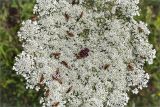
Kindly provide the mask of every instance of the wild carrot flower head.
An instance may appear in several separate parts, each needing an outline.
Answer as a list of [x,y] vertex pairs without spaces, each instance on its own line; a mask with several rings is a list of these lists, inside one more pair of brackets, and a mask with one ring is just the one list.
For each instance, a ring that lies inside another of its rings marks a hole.
[[128,101],[127,91],[131,91],[136,94],[145,86],[146,88],[149,76],[143,69],[144,63],[147,62],[152,65],[156,52],[148,41],[149,30],[144,22],[134,20],[134,16],[139,15],[138,8],[139,0],[37,0],[34,9],[34,13],[37,14],[37,19],[33,18],[23,22],[21,28],[18,33],[20,39],[23,43],[23,52],[17,56],[13,69],[27,80],[26,87],[32,89],[40,90],[40,88],[44,88],[45,92],[40,101],[44,107],[104,107],[108,106],[113,107],[122,107],[126,105]]

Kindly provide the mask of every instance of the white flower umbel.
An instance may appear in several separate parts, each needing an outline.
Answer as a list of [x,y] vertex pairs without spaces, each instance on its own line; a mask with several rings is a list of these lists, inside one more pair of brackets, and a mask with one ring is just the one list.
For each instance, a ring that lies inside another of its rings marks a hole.
[[129,99],[126,92],[131,91],[135,94],[144,87],[147,87],[147,83],[149,79],[149,75],[143,70],[144,63],[147,62],[152,65],[156,52],[148,41],[149,30],[147,28],[145,23],[136,21],[133,17],[138,14],[138,6],[139,0],[37,0],[34,8],[34,12],[38,16],[24,22],[23,23],[18,35],[23,44],[23,52],[16,57],[16,61],[13,68],[17,73],[22,75],[27,80],[27,88],[39,90],[42,89],[45,91],[40,101],[44,107],[108,107],[106,106],[115,107],[122,107],[126,105]]

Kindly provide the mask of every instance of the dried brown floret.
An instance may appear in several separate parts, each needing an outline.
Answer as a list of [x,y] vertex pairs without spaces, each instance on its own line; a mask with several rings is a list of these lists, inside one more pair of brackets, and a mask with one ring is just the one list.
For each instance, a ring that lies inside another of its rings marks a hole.
[[105,70],[109,68],[110,64],[106,64],[103,66],[104,70]]
[[42,74],[40,79],[40,83],[43,82],[44,78],[44,75]]
[[61,84],[62,84],[62,80],[60,79],[59,68],[56,70],[56,74],[54,75],[52,75],[52,79],[55,80]]
[[83,16],[83,10],[77,20],[78,22]]
[[54,53],[52,53],[51,56],[54,56],[55,59],[59,59],[61,54],[62,53],[56,52]]
[[72,0],[72,5],[79,4],[79,0]]
[[62,61],[61,64],[65,66],[66,68],[70,68],[67,62],[66,61]]
[[134,69],[133,65],[130,63],[129,63],[127,67],[128,71],[133,71]]
[[67,31],[66,32],[69,37],[74,37],[74,34],[72,33],[73,32]]
[[67,93],[69,93],[71,90],[73,86],[71,86],[71,88],[70,86],[66,92]]
[[38,19],[39,18],[35,15],[34,14],[31,18],[32,21],[37,21]]
[[143,31],[144,30],[140,27],[138,27],[139,32],[142,33]]
[[60,102],[54,102],[52,106],[53,107],[57,107],[58,106]]
[[69,20],[70,16],[65,12],[64,16],[67,22]]
[[50,92],[49,88],[45,93],[45,97],[48,97]]

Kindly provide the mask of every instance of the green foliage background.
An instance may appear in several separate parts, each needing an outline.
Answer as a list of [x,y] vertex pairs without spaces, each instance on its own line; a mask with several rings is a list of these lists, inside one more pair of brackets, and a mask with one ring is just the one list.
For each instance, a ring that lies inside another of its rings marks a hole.
[[[42,94],[41,92],[37,92],[33,90],[26,90],[25,87],[25,80],[21,76],[17,76],[15,72],[12,68],[14,61],[14,57],[19,53],[22,51],[21,44],[18,40],[17,33],[21,25],[21,22],[30,18],[33,16],[32,11],[35,1],[36,0],[0,0],[0,107],[40,107],[39,102],[40,95]],[[141,16],[135,18],[138,20],[143,20],[143,21],[148,23],[148,26],[151,32],[150,36],[149,37],[150,43],[152,43],[157,51],[157,55],[156,53],[157,58],[154,60],[154,64],[150,65],[146,64],[145,67],[146,72],[150,73],[151,78],[149,83],[148,84],[148,88],[141,90],[139,94],[138,95],[134,95],[130,93],[130,100],[128,106],[129,107],[160,107],[160,0],[141,0],[140,6],[141,8]]]

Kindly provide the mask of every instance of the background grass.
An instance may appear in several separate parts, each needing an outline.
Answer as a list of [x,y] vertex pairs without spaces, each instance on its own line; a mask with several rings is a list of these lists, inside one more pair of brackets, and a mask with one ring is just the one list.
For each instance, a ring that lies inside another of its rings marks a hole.
[[[34,4],[35,0],[0,0],[0,107],[40,107],[39,103],[39,99],[41,94],[41,92],[37,92],[33,90],[26,90],[25,87],[25,80],[21,76],[17,76],[15,72],[12,68],[14,61],[14,57],[19,53],[22,51],[21,44],[18,40],[17,33],[21,25],[22,21],[30,18],[33,16],[32,11]],[[128,107],[160,107],[160,0],[141,0],[140,6],[141,8],[141,15],[140,17],[136,17],[137,20],[141,20],[148,23],[148,26],[151,32],[149,39],[150,43],[152,43],[157,51],[157,55],[156,53],[157,58],[154,60],[154,64],[150,65],[146,64],[145,67],[146,72],[150,73],[151,78],[149,83],[148,84],[148,88],[143,89],[138,95],[134,95],[129,93],[130,95],[130,99]]]

